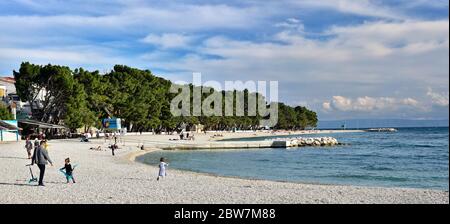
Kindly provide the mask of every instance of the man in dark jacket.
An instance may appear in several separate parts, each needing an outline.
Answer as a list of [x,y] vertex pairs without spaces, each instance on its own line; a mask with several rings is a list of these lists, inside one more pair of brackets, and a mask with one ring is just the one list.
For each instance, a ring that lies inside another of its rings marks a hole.
[[39,186],[44,186],[43,181],[44,176],[45,172],[45,167],[48,163],[49,161],[52,166],[53,166],[53,164],[49,156],[47,151],[44,146],[45,145],[45,141],[41,141],[39,146],[35,148],[35,150],[32,159],[32,165],[34,165],[36,163],[40,171],[39,182]]

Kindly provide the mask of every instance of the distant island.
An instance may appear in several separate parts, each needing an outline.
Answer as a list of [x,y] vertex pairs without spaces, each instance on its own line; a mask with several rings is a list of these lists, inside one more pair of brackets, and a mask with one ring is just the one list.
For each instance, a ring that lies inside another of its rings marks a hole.
[[317,125],[317,128],[322,129],[333,129],[340,128],[344,125],[346,129],[361,129],[376,128],[391,127],[395,128],[418,127],[449,127],[449,120],[441,119],[443,120],[423,120],[401,119],[349,119],[347,120],[320,120]]

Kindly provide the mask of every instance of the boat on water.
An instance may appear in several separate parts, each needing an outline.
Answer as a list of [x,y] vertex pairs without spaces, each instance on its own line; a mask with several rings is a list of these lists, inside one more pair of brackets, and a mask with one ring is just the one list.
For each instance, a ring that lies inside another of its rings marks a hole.
[[370,128],[372,129],[368,129],[365,131],[370,132],[397,132],[397,129],[393,128]]

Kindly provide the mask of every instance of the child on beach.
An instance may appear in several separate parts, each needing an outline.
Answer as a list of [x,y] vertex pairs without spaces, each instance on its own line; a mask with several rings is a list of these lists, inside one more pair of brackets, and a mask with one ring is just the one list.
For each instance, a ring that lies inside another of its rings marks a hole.
[[159,169],[160,167],[159,172],[159,174],[157,178],[157,181],[159,181],[160,177],[165,177],[166,175],[166,166],[170,165],[164,161],[166,160],[162,157],[160,159]]
[[117,144],[112,144],[114,145],[110,145],[109,147],[112,151],[112,155],[115,156],[115,155],[114,151],[118,149],[119,148]]
[[26,140],[25,147],[27,151],[28,156],[28,160],[29,158],[30,160],[32,155],[31,152],[33,148],[33,144],[30,139],[30,137],[27,137]]
[[65,161],[65,165],[59,170],[61,171],[65,170],[65,174],[67,181],[68,184],[69,182],[69,181],[71,178],[74,184],[75,182],[73,175],[73,172],[74,168],[70,163],[70,158],[66,158]]

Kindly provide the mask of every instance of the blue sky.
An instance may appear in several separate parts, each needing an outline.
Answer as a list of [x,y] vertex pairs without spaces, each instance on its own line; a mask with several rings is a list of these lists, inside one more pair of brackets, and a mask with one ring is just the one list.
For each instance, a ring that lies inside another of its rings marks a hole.
[[449,33],[448,0],[399,0],[395,1],[373,0],[336,0],[218,1],[190,0],[186,1],[102,0],[12,0],[0,2],[0,74],[10,76],[23,60],[39,64],[61,64],[106,72],[115,64],[122,64],[150,70],[155,74],[173,80],[191,81],[191,72],[201,72],[204,80],[216,80],[222,82],[228,80],[279,80],[279,99],[291,105],[305,105],[317,111],[320,119],[377,118],[439,119],[448,118],[449,104]]

